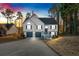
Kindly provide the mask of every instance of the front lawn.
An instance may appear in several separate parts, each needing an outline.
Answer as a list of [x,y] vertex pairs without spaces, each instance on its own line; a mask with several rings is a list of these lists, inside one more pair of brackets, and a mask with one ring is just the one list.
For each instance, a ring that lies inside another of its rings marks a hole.
[[79,56],[79,36],[63,36],[65,37],[61,37],[54,39],[46,41],[45,41],[47,45],[53,49],[61,55],[68,56]]

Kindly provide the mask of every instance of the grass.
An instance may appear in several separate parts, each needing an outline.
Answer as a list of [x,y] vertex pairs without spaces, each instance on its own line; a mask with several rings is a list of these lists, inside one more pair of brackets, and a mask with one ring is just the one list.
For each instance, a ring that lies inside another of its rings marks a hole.
[[48,45],[49,46],[53,49],[57,51],[60,55],[69,56],[79,56],[79,36],[63,36],[65,37],[61,37],[54,39],[46,41],[45,41]]

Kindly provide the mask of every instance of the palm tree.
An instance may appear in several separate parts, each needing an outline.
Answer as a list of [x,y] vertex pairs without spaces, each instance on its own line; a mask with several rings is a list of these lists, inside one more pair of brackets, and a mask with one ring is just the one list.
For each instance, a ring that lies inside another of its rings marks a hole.
[[13,11],[10,9],[6,9],[5,11],[1,12],[5,17],[6,19],[7,17],[7,24],[8,24],[10,20],[10,24],[11,23],[13,16]]

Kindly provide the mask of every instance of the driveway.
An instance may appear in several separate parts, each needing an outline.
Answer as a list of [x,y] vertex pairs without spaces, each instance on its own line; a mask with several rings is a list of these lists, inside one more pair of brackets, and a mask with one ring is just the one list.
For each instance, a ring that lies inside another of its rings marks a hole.
[[0,44],[0,56],[57,56],[57,54],[48,47],[43,41],[38,39],[39,38],[27,38],[29,39],[25,39],[17,41],[16,41],[5,43]]

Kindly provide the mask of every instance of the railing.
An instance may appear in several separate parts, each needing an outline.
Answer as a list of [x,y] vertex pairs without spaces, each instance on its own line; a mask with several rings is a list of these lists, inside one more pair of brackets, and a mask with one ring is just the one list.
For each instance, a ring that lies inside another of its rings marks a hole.
[[41,38],[47,39],[51,37],[51,34],[48,32],[42,32],[41,34]]

